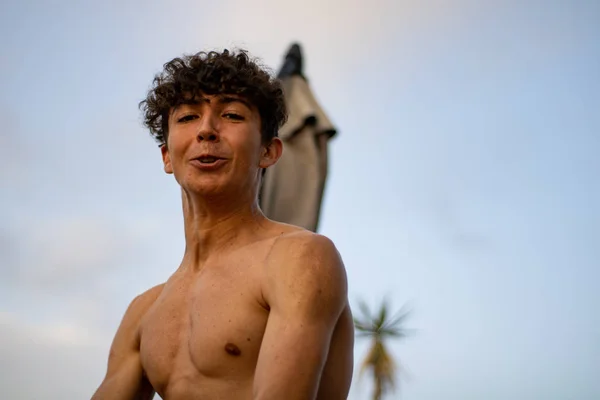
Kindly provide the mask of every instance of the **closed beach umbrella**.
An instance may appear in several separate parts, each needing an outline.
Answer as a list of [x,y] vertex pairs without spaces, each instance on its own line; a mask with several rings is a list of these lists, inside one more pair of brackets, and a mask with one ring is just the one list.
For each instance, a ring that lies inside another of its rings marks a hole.
[[288,120],[278,133],[284,144],[282,156],[276,164],[266,170],[260,195],[260,206],[266,216],[274,220],[298,226],[317,232],[322,200],[327,178],[328,154],[328,142],[336,134],[336,130],[314,95],[312,90],[302,70],[302,54],[299,44],[293,44],[288,52],[284,63],[278,76],[282,81],[288,113]]

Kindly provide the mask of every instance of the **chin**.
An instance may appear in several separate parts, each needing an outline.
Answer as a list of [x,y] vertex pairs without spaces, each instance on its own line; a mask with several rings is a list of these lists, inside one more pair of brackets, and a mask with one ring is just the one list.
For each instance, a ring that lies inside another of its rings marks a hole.
[[203,196],[219,195],[224,192],[225,185],[217,179],[214,179],[214,177],[195,177],[192,179],[187,179],[179,184],[185,191]]

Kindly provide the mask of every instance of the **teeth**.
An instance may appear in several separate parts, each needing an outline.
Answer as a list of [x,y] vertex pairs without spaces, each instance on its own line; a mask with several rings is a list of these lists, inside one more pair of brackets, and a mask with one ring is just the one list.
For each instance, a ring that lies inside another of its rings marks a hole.
[[211,157],[204,157],[206,158],[201,158],[200,161],[202,163],[211,163],[215,161],[216,161],[216,159]]

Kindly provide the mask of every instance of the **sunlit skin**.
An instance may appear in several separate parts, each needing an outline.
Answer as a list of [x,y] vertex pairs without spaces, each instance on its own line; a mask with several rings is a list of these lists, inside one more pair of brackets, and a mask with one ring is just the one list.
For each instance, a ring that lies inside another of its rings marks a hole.
[[[167,146],[161,148],[166,172],[173,174],[185,193],[189,195],[197,194],[204,201],[215,203],[216,198],[230,199],[225,203],[230,203],[236,196],[242,196],[237,203],[253,207],[259,176],[260,168],[266,168],[274,164],[282,153],[282,144],[280,138],[275,138],[267,145],[262,145],[260,130],[261,126],[258,112],[248,103],[234,96],[202,96],[196,104],[183,104],[173,110],[169,119],[169,133]],[[222,168],[214,173],[199,173],[197,166],[190,162],[194,158],[207,153],[223,158]]]
[[152,399],[156,393],[166,400],[192,399],[329,400],[346,399],[351,381],[353,361],[353,323],[347,299],[347,282],[343,263],[333,243],[327,238],[296,227],[271,221],[258,208],[257,196],[262,170],[275,164],[282,153],[282,143],[277,137],[265,144],[261,137],[261,120],[257,109],[242,98],[231,96],[203,96],[170,110],[167,144],[160,148],[165,172],[173,175],[181,187],[186,245],[181,264],[168,280],[135,298],[126,312],[111,347],[107,375],[92,398],[96,400]]

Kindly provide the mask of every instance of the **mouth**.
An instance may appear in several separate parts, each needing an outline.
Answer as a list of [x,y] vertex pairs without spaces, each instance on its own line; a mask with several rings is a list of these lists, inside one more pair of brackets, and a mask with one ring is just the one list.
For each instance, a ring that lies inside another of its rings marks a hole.
[[214,156],[201,156],[194,159],[195,160],[196,160],[203,164],[211,164],[221,159],[223,159],[222,158]]
[[202,170],[212,170],[223,165],[227,160],[219,156],[209,155],[202,155],[191,160],[192,164],[193,165]]

